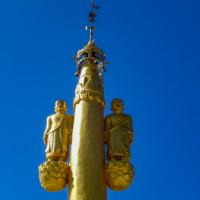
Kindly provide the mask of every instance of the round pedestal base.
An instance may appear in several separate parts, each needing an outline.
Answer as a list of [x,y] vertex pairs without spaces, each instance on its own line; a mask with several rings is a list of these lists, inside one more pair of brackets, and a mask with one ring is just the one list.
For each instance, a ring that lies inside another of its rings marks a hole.
[[107,163],[105,168],[106,180],[107,184],[111,189],[116,190],[123,190],[129,187],[134,177],[134,170],[132,166],[129,162],[125,161],[109,161],[108,165]]
[[48,161],[46,162],[45,162],[39,166],[39,177],[41,185],[46,191],[52,192],[61,190],[65,188],[67,183],[68,173],[68,165],[63,161]]

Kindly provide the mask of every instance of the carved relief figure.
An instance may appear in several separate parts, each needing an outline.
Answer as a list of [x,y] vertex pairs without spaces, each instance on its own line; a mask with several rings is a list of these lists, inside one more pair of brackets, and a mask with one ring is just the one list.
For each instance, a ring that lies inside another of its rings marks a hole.
[[129,161],[130,157],[130,144],[132,143],[133,137],[132,119],[129,115],[122,113],[123,107],[124,109],[123,103],[121,99],[113,99],[111,105],[111,109],[113,113],[105,117],[105,141],[107,144],[107,156],[108,160],[116,160]]
[[71,138],[73,123],[73,117],[65,113],[67,109],[67,106],[64,100],[59,100],[55,102],[55,114],[52,115],[47,118],[47,122],[46,127],[44,134],[44,143],[47,145],[46,150],[46,156],[48,160],[67,160],[68,154],[68,146],[70,142]]

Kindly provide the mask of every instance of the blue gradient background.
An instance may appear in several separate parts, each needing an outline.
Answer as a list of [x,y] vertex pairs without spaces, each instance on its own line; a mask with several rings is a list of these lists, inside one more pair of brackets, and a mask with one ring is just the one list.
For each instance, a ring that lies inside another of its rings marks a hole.
[[[105,74],[105,95],[107,104],[105,114],[109,113],[110,102],[113,97],[122,97],[125,104],[125,112],[134,116],[135,136],[135,142],[132,148],[132,161],[136,170],[136,178],[129,189],[121,192],[108,191],[108,200],[119,200],[123,199],[138,200],[200,200],[200,194],[200,116],[200,87],[199,70],[200,62],[199,56],[200,36],[200,22],[199,2],[192,0],[169,0],[165,1],[155,0],[125,1],[113,0],[96,0],[102,6],[97,17],[97,32],[95,36],[96,42],[106,53],[110,63]],[[44,161],[44,146],[42,140],[46,117],[53,112],[53,104],[56,99],[66,99],[69,106],[69,112],[73,114],[72,103],[75,86],[77,81],[74,75],[75,67],[73,57],[76,53],[87,41],[88,35],[83,29],[87,22],[89,0],[58,1],[48,0],[0,0],[0,103],[1,107],[0,124],[0,150],[1,154],[0,165],[0,199],[5,200],[40,200],[65,200],[67,191],[55,193],[47,193],[39,186],[37,166]]]

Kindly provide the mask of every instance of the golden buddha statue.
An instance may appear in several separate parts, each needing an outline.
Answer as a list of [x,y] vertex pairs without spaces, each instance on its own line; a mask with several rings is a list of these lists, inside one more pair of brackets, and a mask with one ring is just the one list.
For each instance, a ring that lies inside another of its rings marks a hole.
[[41,185],[45,190],[50,191],[59,191],[65,188],[68,182],[69,166],[65,161],[67,160],[68,156],[68,147],[71,142],[71,138],[73,123],[73,117],[65,113],[67,110],[67,106],[65,100],[59,100],[55,102],[55,113],[47,118],[47,122],[46,127],[44,134],[44,143],[47,145],[46,150],[46,157],[47,161],[43,163],[39,166],[39,177]]
[[47,145],[46,150],[46,154],[47,160],[55,160],[53,161],[59,160],[63,160],[63,161],[67,160],[68,156],[68,145],[69,145],[72,132],[73,121],[73,117],[65,113],[67,109],[67,106],[64,100],[59,100],[55,102],[55,111],[56,113],[48,117],[47,120],[46,128],[44,134],[44,143]]
[[113,113],[105,117],[105,142],[107,146],[107,158],[108,162],[106,163],[105,170],[106,182],[109,187],[114,190],[122,190],[128,188],[132,181],[134,177],[134,169],[130,162],[130,146],[133,141],[133,136],[132,119],[129,115],[122,113],[123,107],[124,109],[123,103],[121,99],[113,99],[111,105],[111,109]]
[[130,145],[132,142],[133,138],[133,134],[132,121],[131,116],[130,116],[126,114],[122,113],[123,107],[124,109],[123,103],[121,99],[113,99],[111,105],[111,110],[114,112],[110,115],[106,116],[105,121],[105,138],[107,145],[108,143],[107,156],[108,160],[114,159],[115,160],[129,160],[130,156]]

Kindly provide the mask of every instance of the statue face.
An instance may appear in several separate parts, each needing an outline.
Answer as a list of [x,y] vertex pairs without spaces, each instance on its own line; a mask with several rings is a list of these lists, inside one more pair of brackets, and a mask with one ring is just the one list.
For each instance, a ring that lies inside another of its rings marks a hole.
[[55,103],[55,112],[61,113],[65,113],[67,109],[67,106],[65,101],[61,100],[57,101]]
[[115,113],[121,113],[121,112],[123,109],[123,105],[121,101],[119,100],[114,100],[116,101],[112,101],[111,108],[111,110]]

